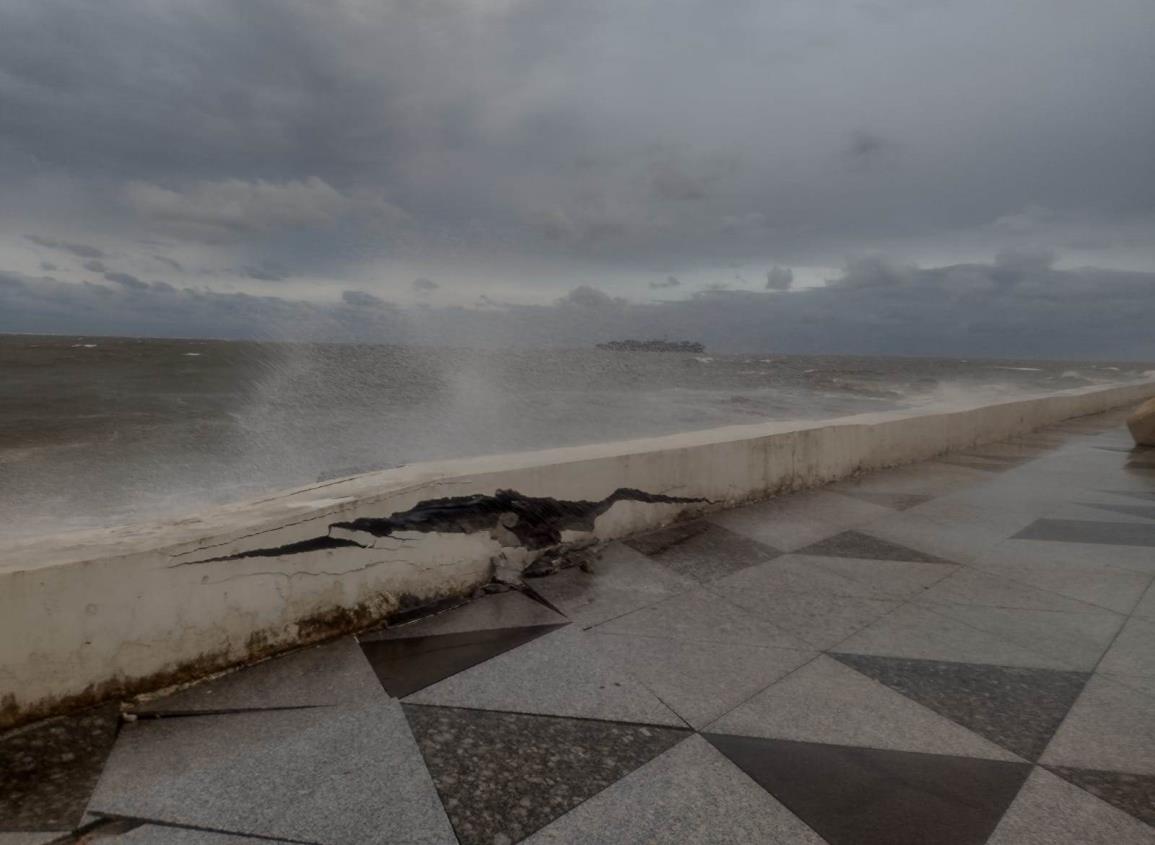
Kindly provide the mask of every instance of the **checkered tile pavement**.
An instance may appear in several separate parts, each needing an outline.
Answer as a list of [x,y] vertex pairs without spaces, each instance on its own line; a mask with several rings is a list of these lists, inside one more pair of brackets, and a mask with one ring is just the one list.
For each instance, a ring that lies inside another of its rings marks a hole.
[[115,704],[0,736],[0,845],[75,841],[204,845],[275,843],[829,843],[833,845],[1026,843],[1127,845],[1155,840],[1155,452],[1131,450],[1117,415],[1101,415],[928,463],[873,474],[613,544],[594,565],[531,581],[527,590],[490,593],[416,621],[307,648],[169,695],[132,703],[128,722]]

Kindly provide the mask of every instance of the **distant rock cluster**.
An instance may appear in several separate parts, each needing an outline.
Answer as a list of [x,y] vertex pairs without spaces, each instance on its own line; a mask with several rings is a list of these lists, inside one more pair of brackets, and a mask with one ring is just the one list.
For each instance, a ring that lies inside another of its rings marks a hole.
[[649,340],[637,340],[627,339],[596,344],[598,349],[613,351],[674,352],[705,353],[705,347],[702,343],[685,341]]

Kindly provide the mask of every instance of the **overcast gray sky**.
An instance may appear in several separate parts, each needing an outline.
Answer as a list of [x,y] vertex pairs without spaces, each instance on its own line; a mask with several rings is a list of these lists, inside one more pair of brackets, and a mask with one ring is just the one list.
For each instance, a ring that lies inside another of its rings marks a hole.
[[299,335],[440,341],[574,343],[647,332],[702,339],[720,348],[1155,358],[1155,4],[1149,0],[875,0],[843,1],[535,0],[100,0],[7,0],[0,9],[0,330],[275,337]]

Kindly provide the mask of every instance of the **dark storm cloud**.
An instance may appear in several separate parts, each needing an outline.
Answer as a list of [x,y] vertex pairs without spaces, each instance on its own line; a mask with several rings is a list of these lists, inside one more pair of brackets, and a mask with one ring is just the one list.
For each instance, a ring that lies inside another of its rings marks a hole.
[[427,294],[438,289],[439,285],[435,282],[427,278],[422,277],[414,280],[411,287],[419,294]]
[[184,272],[185,268],[179,261],[166,256],[154,254],[151,257],[156,261],[162,264],[169,269],[179,272]]
[[288,272],[285,268],[274,262],[263,262],[259,264],[246,266],[241,269],[239,273],[242,277],[263,281],[282,281],[288,277]]
[[[180,245],[165,268],[238,267],[253,291],[285,274],[252,262],[254,256],[276,256],[295,276],[328,280],[331,300],[354,283],[348,265],[408,260],[402,280],[442,268],[418,263],[432,256],[467,269],[483,256],[494,269],[471,290],[457,283],[439,295],[472,303],[481,290],[531,288],[539,301],[558,296],[571,279],[642,273],[657,265],[688,279],[732,261],[805,267],[837,266],[844,254],[989,255],[1086,248],[1108,258],[1155,254],[1155,110],[1144,108],[1155,73],[1155,4],[1139,0],[930,3],[840,0],[825,4],[594,0],[590,3],[314,0],[148,0],[12,0],[0,21],[0,220],[38,246],[96,261],[150,238]],[[832,285],[845,300],[874,296],[896,318],[913,316],[939,276],[989,302],[1059,270],[1004,261],[983,272],[963,265],[929,275],[899,261],[861,259]],[[529,255],[558,270],[505,277],[502,262]],[[834,290],[789,300],[802,317],[820,316]],[[1033,298],[1039,326],[1057,318],[1051,299]]]
[[679,287],[681,284],[680,280],[676,277],[671,275],[664,280],[653,280],[649,282],[649,287],[652,289],[666,289]]
[[34,235],[25,235],[26,239],[40,246],[86,258],[104,258],[104,252],[96,247],[84,244],[64,242],[56,239]]
[[879,136],[863,130],[853,132],[846,151],[850,157],[861,161],[867,161],[876,157],[889,146],[888,142]]
[[83,268],[94,273],[103,274],[109,271],[108,267],[102,261],[95,259],[91,259],[83,262]]
[[775,265],[767,272],[767,279],[765,287],[768,290],[786,291],[790,289],[793,284],[794,278],[792,268],[786,268]]
[[342,301],[347,305],[360,308],[385,308],[388,304],[386,301],[375,295],[364,291],[356,290],[344,290],[342,293]]
[[141,280],[134,275],[122,272],[106,272],[103,277],[107,280],[131,289],[138,290],[144,290],[150,287],[148,283]]

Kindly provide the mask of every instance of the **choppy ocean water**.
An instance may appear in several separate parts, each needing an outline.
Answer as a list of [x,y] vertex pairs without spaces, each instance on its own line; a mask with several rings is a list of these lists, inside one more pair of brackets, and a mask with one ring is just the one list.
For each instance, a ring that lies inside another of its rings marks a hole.
[[322,479],[425,460],[596,442],[772,420],[822,418],[940,403],[973,396],[996,398],[1135,379],[1151,373],[1151,364],[967,360],[949,359],[609,352],[594,349],[493,351],[365,345],[264,344],[222,341],[0,336],[0,536],[23,536],[176,517],[208,507]]

